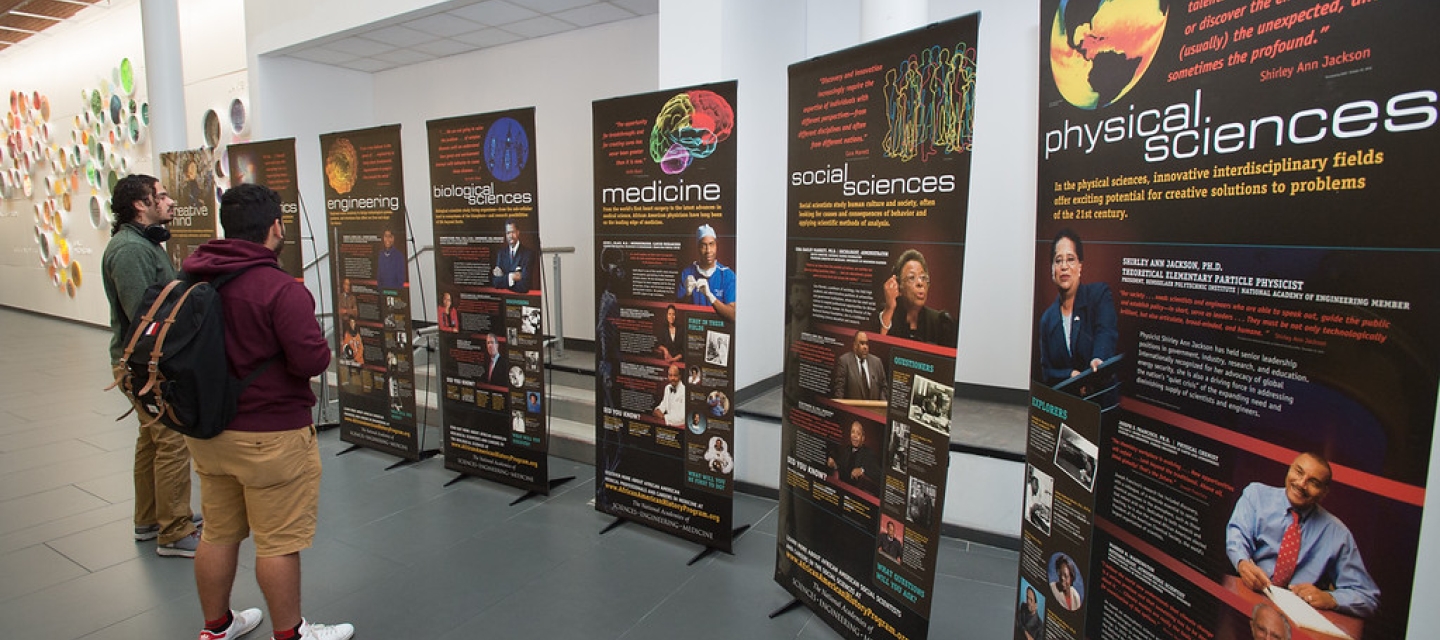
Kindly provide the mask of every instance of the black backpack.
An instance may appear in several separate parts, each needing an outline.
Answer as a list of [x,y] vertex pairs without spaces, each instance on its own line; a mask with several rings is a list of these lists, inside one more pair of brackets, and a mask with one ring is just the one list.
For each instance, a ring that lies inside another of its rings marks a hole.
[[208,281],[201,281],[183,272],[178,280],[149,286],[124,333],[129,335],[114,382],[108,389],[119,386],[133,405],[133,410],[151,418],[146,426],[159,422],[176,431],[194,438],[209,439],[224,431],[237,412],[237,402],[241,392],[273,363],[279,354],[269,359],[243,380],[230,376],[226,354],[224,318],[219,288],[245,272],[248,267]]

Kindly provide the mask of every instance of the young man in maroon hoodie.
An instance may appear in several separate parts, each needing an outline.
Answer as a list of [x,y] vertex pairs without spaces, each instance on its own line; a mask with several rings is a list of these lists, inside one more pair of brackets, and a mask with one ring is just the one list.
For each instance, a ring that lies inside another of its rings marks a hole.
[[230,610],[230,594],[237,569],[239,544],[253,531],[256,550],[255,576],[265,598],[276,640],[346,640],[354,633],[351,624],[321,625],[304,621],[300,609],[301,566],[299,552],[312,544],[316,524],[321,465],[311,409],[316,402],[309,379],[328,370],[331,350],[314,316],[314,299],[304,285],[278,268],[277,255],[285,237],[278,194],[266,187],[246,184],[235,187],[221,196],[220,216],[225,238],[208,241],[182,263],[182,271],[207,280],[249,268],[220,289],[225,315],[226,347],[231,374],[241,379],[275,358],[239,397],[237,415],[225,431],[211,440],[187,439],[201,484],[202,507],[208,517],[195,558],[196,583],[205,623],[200,640],[231,640],[252,631],[263,617],[259,609]]

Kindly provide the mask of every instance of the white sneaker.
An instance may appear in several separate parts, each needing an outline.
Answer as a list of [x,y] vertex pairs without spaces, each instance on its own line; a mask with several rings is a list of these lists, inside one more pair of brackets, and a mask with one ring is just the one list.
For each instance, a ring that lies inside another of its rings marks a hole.
[[234,640],[248,633],[257,627],[263,618],[263,614],[259,608],[251,608],[241,611],[231,611],[233,619],[229,627],[220,632],[213,632],[206,630],[200,631],[199,640]]
[[300,627],[301,640],[348,640],[354,635],[354,627],[350,624],[329,625],[317,623],[310,623],[302,618],[302,623]]

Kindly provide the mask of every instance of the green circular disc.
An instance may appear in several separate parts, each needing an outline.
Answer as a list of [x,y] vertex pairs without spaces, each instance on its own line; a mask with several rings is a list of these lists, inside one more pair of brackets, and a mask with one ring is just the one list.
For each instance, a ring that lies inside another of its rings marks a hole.
[[135,88],[134,79],[135,81],[133,66],[129,58],[123,58],[120,64],[120,84],[123,91],[126,95],[132,94]]
[[104,100],[99,90],[93,90],[90,96],[90,109],[95,116],[103,116],[105,107]]

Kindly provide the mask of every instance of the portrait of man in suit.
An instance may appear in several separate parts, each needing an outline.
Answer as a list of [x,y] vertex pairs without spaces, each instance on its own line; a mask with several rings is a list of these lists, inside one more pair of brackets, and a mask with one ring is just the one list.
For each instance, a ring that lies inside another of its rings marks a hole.
[[534,250],[521,244],[518,226],[516,220],[510,219],[505,222],[504,230],[505,245],[498,249],[492,274],[492,285],[497,288],[506,289],[517,292],[527,292],[531,290]]
[[837,362],[832,383],[833,396],[838,399],[863,400],[883,400],[886,386],[886,381],[883,363],[879,357],[870,354],[868,333],[861,331],[856,333],[853,339],[851,350],[837,358]]

